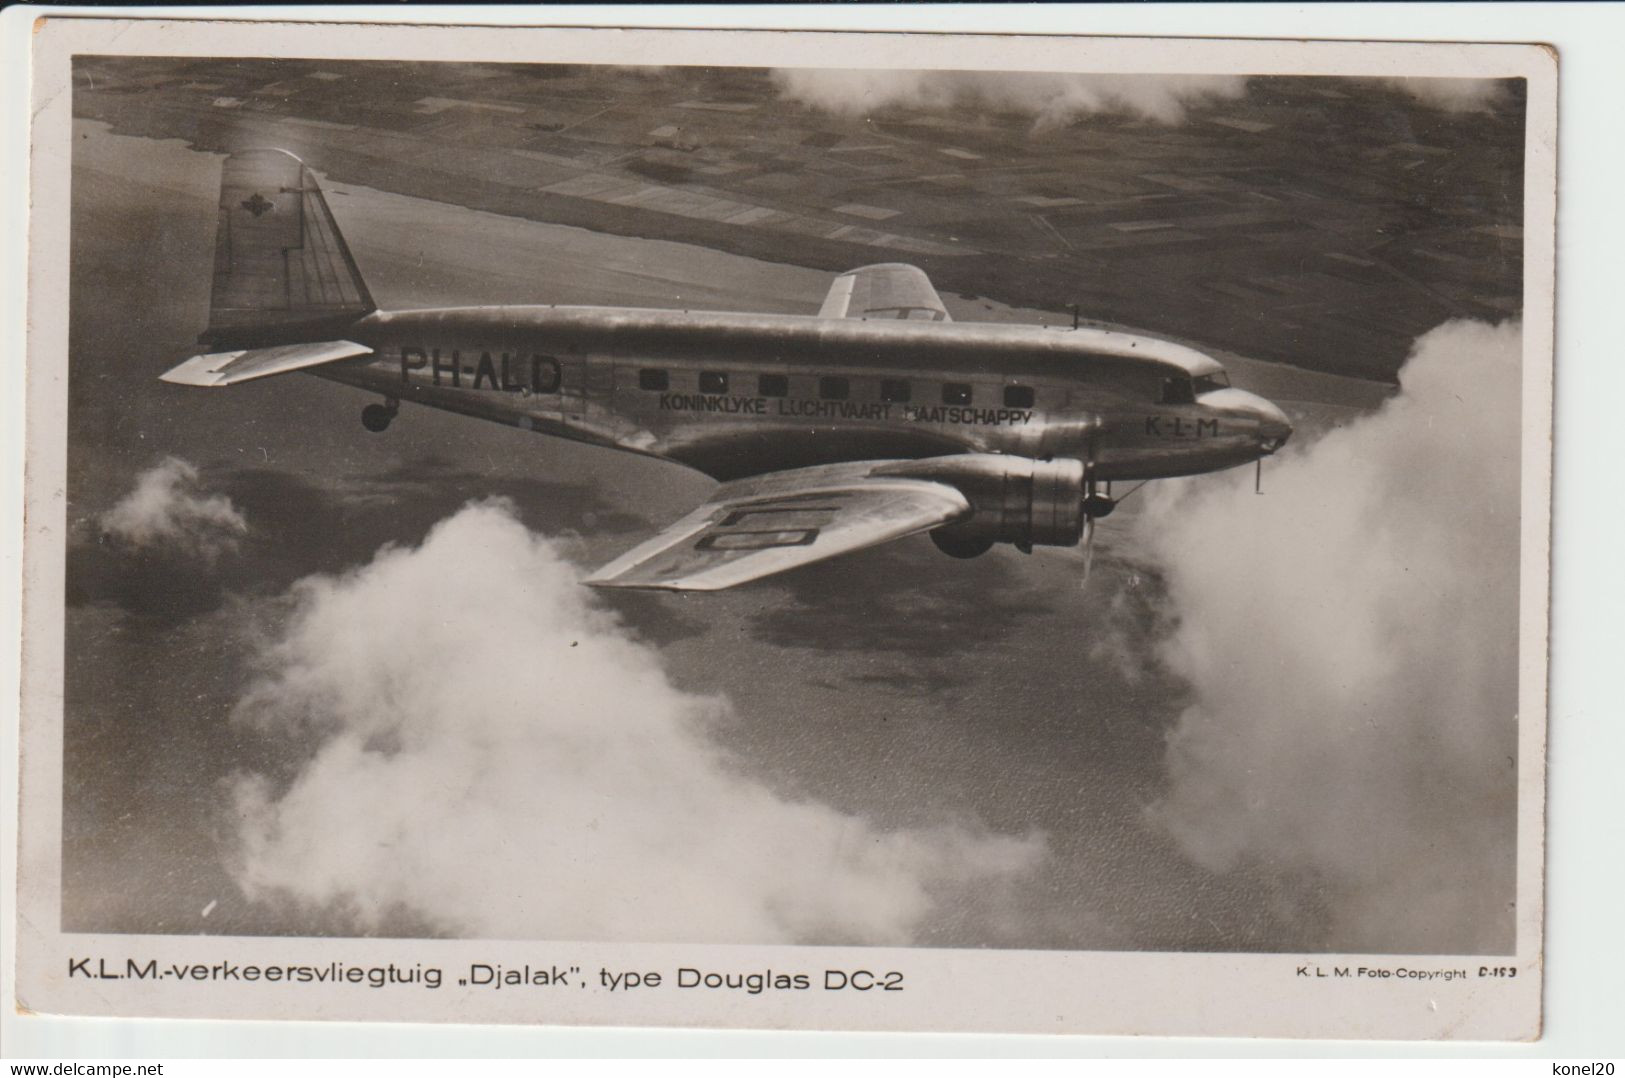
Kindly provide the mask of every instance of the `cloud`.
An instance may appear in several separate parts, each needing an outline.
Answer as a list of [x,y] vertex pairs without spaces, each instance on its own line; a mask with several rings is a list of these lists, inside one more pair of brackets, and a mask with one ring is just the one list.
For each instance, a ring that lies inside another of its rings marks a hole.
[[1421,103],[1448,112],[1489,112],[1506,103],[1509,97],[1505,80],[1469,78],[1404,77],[1389,77],[1381,81],[1403,91]]
[[1332,914],[1328,950],[1454,953],[1505,950],[1511,946],[1515,854],[1520,410],[1520,326],[1453,322],[1422,336],[1402,371],[1402,392],[1379,411],[1265,467],[1265,497],[1252,495],[1250,473],[1226,482],[1212,478],[1165,492],[1147,508],[1138,536],[1162,567],[1178,624],[1162,647],[1163,658],[1194,692],[1167,745],[1168,792],[1153,814],[1195,860],[1220,872],[1244,863],[1319,880]]
[[893,106],[939,110],[975,108],[1011,111],[1033,116],[1039,130],[1061,126],[1087,115],[1106,113],[1134,116],[1172,125],[1183,121],[1189,108],[1244,95],[1247,80],[1240,76],[1192,75],[1138,75],[948,71],[775,69],[771,75],[782,96],[816,109],[843,115],[866,116]]
[[171,456],[138,475],[134,489],[97,519],[103,533],[135,549],[153,549],[199,557],[211,564],[224,554],[235,551],[249,529],[244,515],[223,495],[205,495],[198,492],[199,470],[187,461]]
[[743,771],[717,737],[733,719],[726,701],[681,691],[667,679],[659,655],[598,606],[553,542],[528,531],[501,500],[470,505],[436,526],[418,548],[384,548],[370,563],[344,576],[307,578],[294,588],[290,621],[262,656],[263,671],[239,706],[237,720],[317,749],[290,782],[244,775],[236,783],[241,848],[235,875],[249,897],[339,910],[370,929],[402,914],[458,936],[656,941],[908,943],[941,905],[1022,877],[1043,859],[1043,839],[1001,837],[964,823],[890,832],[824,803],[783,795]]

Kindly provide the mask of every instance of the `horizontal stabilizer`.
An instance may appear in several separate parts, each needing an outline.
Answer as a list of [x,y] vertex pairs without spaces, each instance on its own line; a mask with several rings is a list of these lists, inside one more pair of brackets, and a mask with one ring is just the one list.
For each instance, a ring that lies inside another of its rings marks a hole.
[[161,381],[190,386],[219,387],[285,373],[370,354],[370,347],[349,341],[333,341],[295,344],[206,354],[192,357],[161,376]]

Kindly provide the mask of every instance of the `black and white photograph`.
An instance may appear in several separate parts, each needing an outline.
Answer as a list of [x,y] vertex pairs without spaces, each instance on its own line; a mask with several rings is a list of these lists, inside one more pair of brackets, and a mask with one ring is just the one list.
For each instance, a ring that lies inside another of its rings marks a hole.
[[[594,945],[678,945],[655,981],[687,1007],[727,1007],[697,1024],[910,1023],[870,997],[867,1018],[796,1018],[797,999],[830,996],[829,972],[914,992],[909,955],[1010,962],[1024,953],[1268,957],[1286,992],[1293,976],[1418,979],[1437,997],[1485,990],[1483,968],[1538,980],[1544,664],[1550,343],[1530,334],[1526,303],[1551,307],[1549,191],[1531,191],[1532,68],[1523,53],[1469,76],[1415,61],[1392,71],[1019,69],[842,63],[842,42],[826,37],[781,64],[772,49],[719,62],[447,58],[74,51],[62,139],[66,353],[42,355],[65,402],[55,577],[61,609],[59,697],[23,718],[60,732],[48,936],[148,940],[162,971],[164,939],[364,941],[392,959],[386,992],[604,1002],[614,984]],[[508,940],[471,966],[411,948]],[[822,954],[889,956],[859,972]],[[777,948],[766,965],[713,945]],[[51,951],[52,992],[79,986]]]

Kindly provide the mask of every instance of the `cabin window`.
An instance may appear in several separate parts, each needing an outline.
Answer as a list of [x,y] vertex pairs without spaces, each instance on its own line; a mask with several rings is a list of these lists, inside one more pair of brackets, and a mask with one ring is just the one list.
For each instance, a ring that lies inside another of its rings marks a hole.
[[1032,387],[1021,385],[1007,385],[1004,389],[1003,400],[1006,408],[1031,409],[1035,401],[1035,393]]
[[910,384],[907,380],[895,379],[882,379],[880,383],[880,398],[883,403],[909,403],[911,395],[911,389]]
[[657,392],[663,392],[669,389],[669,376],[667,371],[662,369],[640,369],[638,379],[639,388],[646,391]]
[[850,394],[850,384],[848,378],[836,376],[821,377],[819,383],[819,397],[825,400],[846,400]]
[[1180,375],[1163,379],[1161,403],[1166,404],[1190,404],[1195,402],[1195,395],[1191,379],[1187,376]]
[[702,394],[725,394],[728,390],[728,376],[725,372],[702,371],[699,376],[699,389]]
[[1223,372],[1200,377],[1194,380],[1194,389],[1197,394],[1203,394],[1229,387],[1230,383],[1227,374]]
[[949,405],[967,405],[971,403],[972,397],[972,388],[969,384],[959,383],[945,383],[942,388],[942,403]]
[[761,374],[758,380],[758,396],[781,398],[788,396],[788,376],[781,374]]

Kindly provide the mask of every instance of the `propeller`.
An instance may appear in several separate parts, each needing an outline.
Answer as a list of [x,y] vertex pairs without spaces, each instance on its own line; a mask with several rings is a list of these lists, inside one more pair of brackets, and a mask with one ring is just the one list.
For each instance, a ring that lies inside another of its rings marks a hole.
[[1093,540],[1095,529],[1095,517],[1085,516],[1081,541],[1083,561],[1082,583],[1087,584],[1092,564],[1093,552]]
[[1116,505],[1108,492],[1105,496],[1099,493],[1096,476],[1099,439],[1103,424],[1096,416],[1090,427],[1085,443],[1083,482],[1083,529],[1081,540],[1084,561],[1083,582],[1087,583],[1093,559],[1093,544],[1097,517],[1108,515]]

